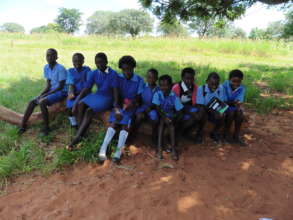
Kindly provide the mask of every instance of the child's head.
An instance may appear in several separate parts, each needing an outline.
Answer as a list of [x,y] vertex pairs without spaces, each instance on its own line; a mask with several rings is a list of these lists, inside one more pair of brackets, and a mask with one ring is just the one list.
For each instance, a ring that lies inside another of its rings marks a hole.
[[181,78],[183,82],[184,82],[187,87],[189,87],[193,86],[194,82],[195,74],[195,70],[193,68],[187,67],[188,68],[184,68],[181,73]]
[[57,50],[53,48],[49,48],[46,53],[46,59],[48,64],[52,64],[56,63],[57,58],[58,60],[58,55]]
[[105,71],[107,67],[108,61],[106,54],[102,52],[98,53],[97,53],[95,57],[95,62],[96,66],[99,70],[103,72]]
[[159,82],[160,90],[166,95],[170,93],[172,86],[173,83],[172,80],[171,76],[167,75],[163,75],[159,78]]
[[152,68],[148,70],[147,73],[147,82],[149,85],[153,85],[157,83],[156,82],[158,79],[158,71],[156,69]]
[[79,69],[83,66],[84,62],[84,58],[83,54],[79,53],[74,53],[76,54],[73,54],[72,60],[73,66],[77,69]]
[[131,56],[124,56],[119,59],[118,66],[122,71],[126,78],[129,79],[132,77],[134,70],[134,69],[136,66],[136,60]]
[[242,81],[244,76],[243,72],[237,69],[233,70],[232,70],[229,75],[230,85],[231,83],[232,89],[237,89],[240,85]]
[[209,74],[207,79],[206,82],[208,86],[211,91],[215,91],[218,87],[220,82],[220,76],[217,74],[219,73],[213,72]]

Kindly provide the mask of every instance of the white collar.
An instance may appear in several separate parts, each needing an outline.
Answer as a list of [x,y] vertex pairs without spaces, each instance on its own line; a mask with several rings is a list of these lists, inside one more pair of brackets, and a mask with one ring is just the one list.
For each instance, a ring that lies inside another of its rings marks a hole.
[[188,91],[189,90],[185,83],[182,81],[181,84],[181,86],[184,92]]
[[104,72],[107,74],[109,73],[109,67],[107,67]]

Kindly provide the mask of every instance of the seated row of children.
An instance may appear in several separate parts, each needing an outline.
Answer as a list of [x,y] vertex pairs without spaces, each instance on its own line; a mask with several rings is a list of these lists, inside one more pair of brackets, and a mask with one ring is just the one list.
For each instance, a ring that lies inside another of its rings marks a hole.
[[[72,58],[73,68],[66,70],[64,66],[57,63],[58,55],[55,49],[51,48],[46,51],[46,59],[48,64],[44,66],[44,76],[47,80],[47,85],[40,95],[30,101],[24,114],[19,133],[21,134],[26,131],[29,118],[36,106],[40,106],[44,124],[42,132],[45,136],[50,132],[48,106],[62,101],[67,98],[66,105],[71,126],[77,128],[77,132],[71,143],[66,148],[72,151],[81,140],[90,124],[93,117],[96,113],[111,110],[109,121],[110,125],[107,129],[105,137],[97,155],[100,161],[107,160],[107,148],[115,134],[119,131],[117,150],[113,153],[112,162],[119,163],[129,132],[133,135],[142,122],[148,120],[152,125],[152,137],[157,146],[157,157],[162,159],[164,130],[168,128],[171,146],[170,150],[172,159],[178,160],[178,154],[176,146],[176,136],[191,136],[196,144],[203,143],[203,130],[208,120],[214,124],[210,137],[215,142],[226,141],[236,143],[244,147],[245,143],[240,137],[240,129],[244,118],[242,104],[244,100],[245,88],[241,83],[243,79],[243,73],[239,70],[231,70],[229,79],[220,85],[220,76],[214,72],[209,74],[205,84],[199,87],[195,83],[195,70],[191,68],[183,68],[181,75],[181,81],[174,84],[170,75],[159,76],[157,69],[148,70],[146,79],[147,83],[138,75],[134,71],[136,67],[136,60],[131,56],[124,56],[120,58],[118,66],[122,73],[119,74],[109,66],[106,54],[102,53],[96,54],[95,59],[96,69],[92,71],[89,67],[84,66],[84,56],[80,53],[75,53]],[[233,135],[229,134],[233,121],[235,125]],[[192,136],[192,129],[196,129],[196,134]],[[223,135],[220,135],[220,128],[223,128]],[[93,85],[98,89],[93,93]]]

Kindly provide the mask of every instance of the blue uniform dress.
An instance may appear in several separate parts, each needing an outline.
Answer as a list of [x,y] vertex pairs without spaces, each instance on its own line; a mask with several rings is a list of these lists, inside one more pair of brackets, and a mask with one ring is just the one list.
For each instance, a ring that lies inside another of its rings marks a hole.
[[[159,91],[159,87],[157,85],[156,87],[152,89],[148,84],[146,84],[141,95],[142,97],[142,105],[137,109],[136,113],[138,113],[145,112],[149,107],[153,105],[152,101],[154,93],[158,91]],[[156,121],[158,120],[158,116],[157,111],[153,109],[148,114],[149,119],[153,120],[151,121]]]
[[[238,102],[243,103],[244,101],[245,94],[246,90],[244,86],[242,85],[241,85],[236,89],[233,91],[231,87],[230,81],[228,80],[226,80],[222,85],[224,89],[227,101],[227,102],[236,101],[240,101]],[[235,111],[237,108],[234,106],[229,106],[228,110],[227,110],[228,112]]]
[[[133,74],[132,78],[128,80],[123,74],[119,74],[118,77],[118,87],[120,96],[122,99],[124,104],[131,102],[138,96],[136,95],[141,95],[145,86],[144,79],[139,76],[135,74]],[[118,124],[130,126],[132,118],[137,110],[137,108],[133,108],[125,110],[125,108],[121,108],[123,109],[119,109],[121,114],[122,114],[122,120],[118,121],[116,120],[114,111],[111,112],[109,120],[110,123],[116,123]]]
[[[226,102],[227,99],[225,94],[224,87],[221,85],[219,85],[219,86],[214,92],[210,90],[207,84],[204,85],[206,86],[201,86],[198,88],[196,102],[198,104],[205,105],[205,106],[209,103],[211,99],[215,97],[224,102]],[[210,111],[208,111],[209,120],[212,122],[216,122],[216,121]]]
[[[58,63],[51,69],[47,63],[44,67],[44,77],[48,80],[50,80],[51,86],[50,91],[54,90],[55,89],[59,86],[59,83],[67,78],[67,71],[64,66]],[[66,86],[65,88],[65,85],[63,89],[49,95],[45,97],[47,99],[48,105],[52,105],[65,99],[67,95]]]
[[68,74],[67,78],[66,83],[68,87],[72,85],[74,86],[74,92],[75,98],[70,100],[67,100],[66,107],[68,108],[72,108],[75,103],[77,97],[80,93],[86,86],[86,83],[89,78],[91,70],[88,66],[83,66],[80,72],[78,72],[76,68],[72,68],[68,69]]
[[162,91],[160,90],[156,92],[153,97],[152,103],[160,107],[161,111],[163,111],[168,118],[172,119],[176,117],[177,112],[183,109],[184,107],[181,102],[180,100],[172,90],[169,95],[165,97]]
[[94,84],[96,85],[98,89],[96,93],[91,93],[80,101],[84,103],[95,112],[100,112],[108,110],[112,108],[113,106],[113,88],[117,88],[117,80],[118,74],[114,70],[109,67],[104,71],[106,72],[103,72],[98,69],[97,69],[92,72],[91,72],[86,84],[86,88],[87,88],[91,89]]

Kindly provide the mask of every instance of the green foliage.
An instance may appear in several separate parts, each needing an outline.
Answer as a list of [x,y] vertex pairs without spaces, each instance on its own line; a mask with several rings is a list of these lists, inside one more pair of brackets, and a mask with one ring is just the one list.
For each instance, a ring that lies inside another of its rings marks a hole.
[[284,26],[284,31],[283,36],[286,38],[293,38],[293,9],[289,11],[286,15],[286,20]]
[[187,30],[180,22],[176,21],[176,22],[170,24],[168,23],[160,23],[159,27],[158,28],[158,32],[162,33],[165,36],[180,37],[184,36],[182,37],[188,36],[188,34]]
[[116,12],[106,11],[95,11],[94,14],[87,19],[86,32],[86,33],[91,34],[110,35],[112,31],[109,27],[111,19],[114,17],[115,13]]
[[25,31],[24,27],[21,25],[16,23],[10,22],[6,23],[5,23],[1,26],[0,27],[0,31],[4,32],[19,33],[24,33]]
[[63,31],[67,33],[72,34],[77,31],[78,31],[82,23],[81,22],[81,17],[82,13],[77,9],[71,9],[63,8],[59,8],[59,13],[56,19],[56,23],[61,27]]
[[58,24],[54,23],[49,23],[48,25],[44,26],[36,27],[31,30],[32,35],[34,33],[47,33],[62,32],[62,29]]

